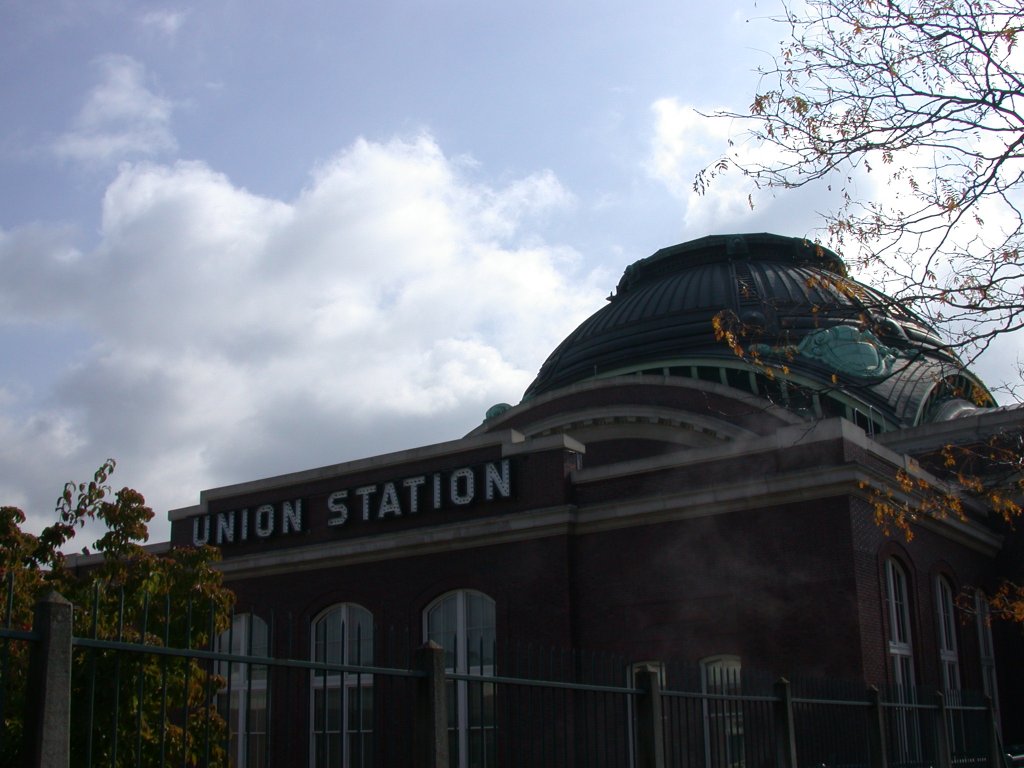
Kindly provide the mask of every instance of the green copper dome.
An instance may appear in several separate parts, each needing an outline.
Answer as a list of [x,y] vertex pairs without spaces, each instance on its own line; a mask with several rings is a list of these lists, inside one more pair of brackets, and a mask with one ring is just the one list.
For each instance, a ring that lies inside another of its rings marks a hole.
[[[608,304],[581,324],[550,354],[524,396],[524,401],[586,380],[628,374],[678,375],[713,380],[777,398],[780,388],[793,408],[821,410],[821,401],[836,401],[867,414],[873,427],[885,429],[948,418],[993,402],[987,390],[944,345],[936,330],[895,300],[848,277],[844,263],[836,253],[803,239],[763,233],[711,236],[663,249],[627,267]],[[714,335],[715,319],[738,331],[746,357],[742,358]],[[786,384],[758,385],[758,376],[771,382],[777,375]],[[751,353],[761,362],[752,366]]]

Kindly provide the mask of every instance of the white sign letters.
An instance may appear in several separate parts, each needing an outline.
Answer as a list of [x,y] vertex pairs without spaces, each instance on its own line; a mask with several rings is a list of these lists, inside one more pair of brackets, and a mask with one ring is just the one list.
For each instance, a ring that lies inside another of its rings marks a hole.
[[[508,458],[482,465],[420,475],[330,492],[326,497],[326,526],[335,528],[405,517],[435,510],[464,508],[477,504],[512,498],[511,462]],[[219,546],[284,536],[307,531],[308,516],[302,498],[192,517],[192,540],[195,547],[207,544]]]

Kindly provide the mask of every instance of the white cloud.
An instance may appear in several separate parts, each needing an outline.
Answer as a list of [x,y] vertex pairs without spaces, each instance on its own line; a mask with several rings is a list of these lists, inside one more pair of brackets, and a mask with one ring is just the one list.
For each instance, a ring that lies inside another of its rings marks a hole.
[[[829,190],[827,183],[818,183],[787,190],[760,189],[731,164],[722,172],[717,172],[702,194],[694,190],[696,174],[726,156],[742,166],[769,165],[781,159],[781,150],[775,145],[758,143],[743,135],[744,128],[723,117],[711,118],[707,116],[730,110],[714,108],[699,108],[672,98],[662,98],[652,104],[653,126],[647,169],[650,176],[665,186],[681,203],[684,230],[687,237],[698,237],[711,232],[767,231],[794,236],[821,236],[823,220],[820,214],[839,203],[839,190]],[[861,184],[872,187],[876,181],[858,170],[854,175]]]
[[654,125],[648,170],[652,177],[662,183],[684,206],[684,224],[688,230],[721,231],[724,223],[745,218],[750,210],[751,184],[737,174],[719,176],[708,193],[700,195],[692,188],[696,174],[718,160],[728,148],[730,128],[726,121],[709,119],[692,106],[684,104],[673,98],[663,98],[653,103]]
[[132,57],[121,55],[109,55],[97,59],[96,65],[100,72],[100,82],[90,92],[76,118],[72,129],[59,137],[51,147],[58,156],[82,162],[109,162],[129,157],[150,156],[176,149],[176,141],[169,128],[173,103],[149,91],[144,67]]
[[154,30],[172,39],[182,27],[188,14],[184,11],[157,9],[142,13],[138,18],[138,23],[144,28]]
[[0,490],[37,502],[36,483],[55,496],[54,480],[81,477],[110,454],[122,463],[116,481],[140,488],[160,509],[194,503],[201,488],[457,437],[473,428],[494,401],[517,401],[548,352],[585,316],[599,307],[607,279],[581,273],[578,254],[528,235],[537,219],[572,203],[572,196],[548,170],[496,187],[474,182],[465,166],[446,157],[429,135],[383,143],[359,140],[319,169],[296,200],[282,201],[253,195],[202,163],[125,165],[105,192],[100,245],[71,259],[63,238],[24,231],[0,233],[0,269],[17,268],[19,280],[0,285],[0,324],[48,317],[36,301],[41,296],[98,343],[62,371],[44,403],[49,425],[32,425],[25,402],[0,402],[0,443],[20,448],[0,458]]

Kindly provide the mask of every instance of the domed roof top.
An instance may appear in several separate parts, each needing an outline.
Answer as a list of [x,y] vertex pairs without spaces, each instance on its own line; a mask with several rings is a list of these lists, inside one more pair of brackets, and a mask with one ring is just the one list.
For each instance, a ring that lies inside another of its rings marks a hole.
[[[774,370],[786,371],[784,392],[804,391],[800,407],[807,408],[811,397],[820,416],[822,395],[835,396],[865,411],[879,428],[887,429],[948,417],[972,408],[970,402],[992,404],[987,390],[946,348],[935,330],[897,301],[848,277],[843,261],[832,251],[803,239],[763,233],[711,236],[663,249],[627,267],[608,304],[585,321],[553,351],[524,395],[524,400],[588,379],[635,373],[690,376],[758,392],[757,376],[771,382]],[[742,358],[714,333],[715,324],[735,331],[745,354]]]

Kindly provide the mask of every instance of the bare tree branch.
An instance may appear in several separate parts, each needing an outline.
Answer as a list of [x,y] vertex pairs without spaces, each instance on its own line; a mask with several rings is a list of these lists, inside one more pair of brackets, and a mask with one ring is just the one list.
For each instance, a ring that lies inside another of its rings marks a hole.
[[[736,147],[696,176],[693,188],[702,193],[719,174],[737,169],[762,188],[786,189],[821,181],[841,193],[841,205],[825,215],[824,232],[829,245],[842,251],[855,268],[872,269],[872,280],[942,329],[969,363],[997,337],[1024,327],[1024,74],[1024,53],[1015,46],[1024,23],[1024,7],[1015,0],[810,0],[785,6],[779,20],[788,33],[773,66],[763,71],[748,113],[718,113],[747,124],[746,140],[776,149],[772,162],[750,161]],[[866,174],[879,181],[879,196],[866,200],[855,187]]]

